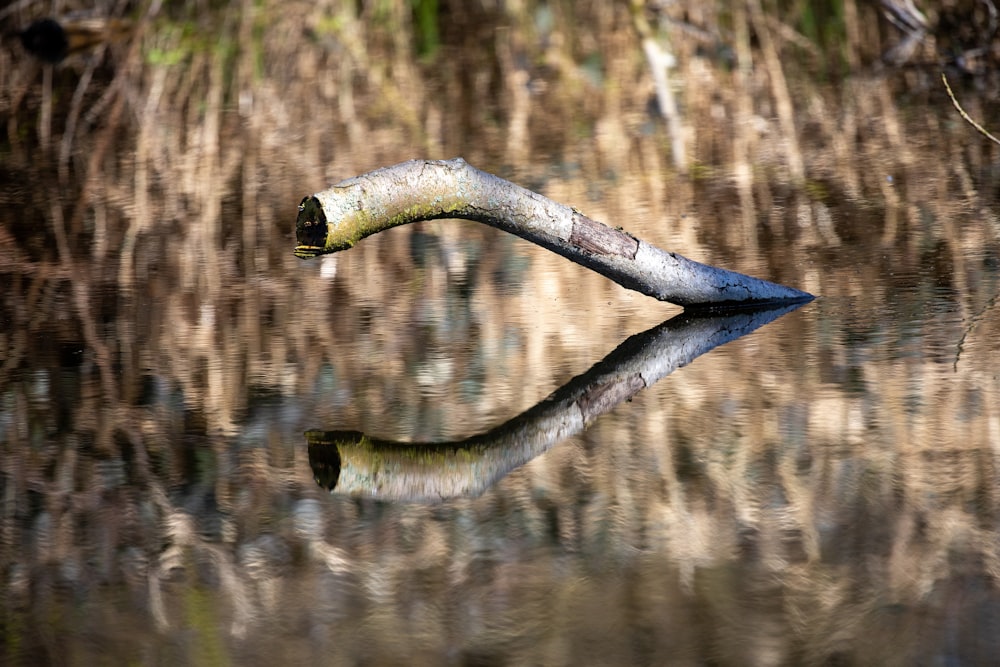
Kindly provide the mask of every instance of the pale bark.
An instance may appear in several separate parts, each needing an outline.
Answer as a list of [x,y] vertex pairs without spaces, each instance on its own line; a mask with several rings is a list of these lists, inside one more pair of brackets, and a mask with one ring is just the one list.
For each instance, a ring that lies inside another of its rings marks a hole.
[[414,160],[378,170],[343,181],[329,189],[304,198],[298,210],[296,256],[307,258],[348,249],[365,237],[393,227],[417,221],[442,218],[462,218],[482,222],[535,243],[602,274],[629,289],[685,307],[721,309],[765,304],[806,302],[814,298],[806,292],[699,263],[641,241],[621,229],[612,228],[591,219],[576,210],[473,167],[460,158],[444,161]]

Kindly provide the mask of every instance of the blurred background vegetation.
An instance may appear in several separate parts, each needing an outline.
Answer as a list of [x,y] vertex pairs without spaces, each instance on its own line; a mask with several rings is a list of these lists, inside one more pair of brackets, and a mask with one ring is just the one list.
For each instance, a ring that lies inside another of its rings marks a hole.
[[[596,656],[635,664],[669,657],[694,664],[910,664],[928,653],[986,661],[996,655],[997,490],[997,267],[1000,263],[998,148],[961,120],[940,83],[943,71],[970,115],[997,132],[1000,46],[993,2],[557,1],[480,0],[41,2],[18,0],[0,8],[0,371],[2,650],[27,662],[247,662],[365,656],[371,664],[516,663],[581,664]],[[606,281],[474,225],[434,223],[372,238],[342,256],[305,264],[292,256],[295,207],[301,197],[363,171],[413,158],[460,157],[670,250],[820,294],[809,318],[780,320],[748,350],[724,348],[685,370],[685,381],[662,384],[485,497],[440,508],[384,507],[325,498],[315,488],[298,434],[306,427],[361,429],[389,439],[449,438],[481,431],[531,406],[621,341],[674,313],[624,294]],[[104,36],[52,65],[28,54],[15,33],[45,15]]]
[[[940,70],[984,93],[996,89],[996,18],[989,3],[952,1],[918,9],[908,2],[622,2],[386,2],[309,2],[57,3],[57,17],[71,26],[81,12],[114,23],[108,39],[52,68],[30,60],[11,33],[51,10],[44,3],[14,2],[0,13],[8,34],[3,51],[3,167],[9,187],[4,199],[33,211],[8,224],[28,258],[53,260],[54,231],[23,222],[52,214],[42,187],[21,202],[26,183],[59,183],[68,241],[78,252],[125,248],[120,274],[125,278],[158,233],[174,237],[177,224],[216,263],[246,257],[286,230],[286,202],[347,175],[415,156],[458,156],[536,185],[579,172],[594,184],[591,199],[601,198],[601,183],[645,174],[654,199],[664,199],[673,181],[720,182],[709,176],[725,174],[746,220],[745,239],[790,233],[788,221],[760,219],[751,210],[765,211],[773,189],[804,186],[815,200],[881,201],[886,186],[865,163],[873,135],[904,165],[911,146],[938,140],[940,125],[958,117],[929,118],[925,133],[908,124],[944,98]],[[156,224],[110,203],[125,197],[168,211]],[[986,93],[969,101],[971,114],[982,119],[995,117]],[[653,42],[661,60],[653,62],[642,40]],[[972,166],[989,170],[988,161],[973,159]],[[662,68],[667,86],[656,88]],[[657,95],[672,98],[672,110]]]

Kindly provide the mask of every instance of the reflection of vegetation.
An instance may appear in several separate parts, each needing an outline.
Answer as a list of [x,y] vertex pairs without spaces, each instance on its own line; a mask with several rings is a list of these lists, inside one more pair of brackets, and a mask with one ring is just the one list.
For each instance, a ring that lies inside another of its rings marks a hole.
[[217,615],[218,607],[213,604],[214,593],[195,581],[185,596],[185,614],[186,628],[191,634],[191,644],[188,657],[196,664],[218,666],[232,664],[222,638],[224,623]]
[[[138,38],[46,70],[5,40],[0,55],[0,447],[3,662],[144,662],[188,644],[186,594],[201,585],[206,619],[239,619],[218,634],[241,662],[407,663],[549,663],[739,662],[747,654],[794,664],[995,660],[997,633],[983,630],[996,603],[998,487],[996,457],[998,319],[990,316],[998,289],[995,148],[958,120],[934,71],[919,66],[945,58],[957,98],[973,119],[998,118],[996,51],[972,59],[988,25],[974,15],[985,3],[961,0],[944,9],[963,34],[918,40],[905,69],[869,67],[902,38],[872,3],[852,3],[843,29],[859,41],[818,46],[824,63],[846,50],[851,69],[835,88],[816,83],[810,39],[792,17],[766,13],[776,63],[766,58],[742,3],[648,3],[651,21],[671,36],[676,88],[694,179],[669,167],[670,136],[653,109],[651,79],[621,2],[494,3],[441,3],[434,66],[418,66],[412,2],[296,3],[246,2],[166,3]],[[422,508],[318,496],[300,449],[284,439],[308,418],[376,425],[392,440],[479,430],[563,384],[575,360],[594,356],[652,321],[616,291],[481,230],[429,224],[421,230],[438,240],[421,268],[411,258],[408,229],[307,271],[289,254],[288,202],[346,176],[418,156],[459,155],[562,201],[586,201],[590,212],[717,263],[743,267],[825,295],[807,317],[783,318],[772,335],[709,356],[506,480],[478,499]],[[513,255],[528,257],[544,282],[524,281],[516,292],[496,285]],[[950,293],[928,302],[938,280],[922,263],[927,247],[950,259]],[[773,67],[787,68],[793,126],[776,123]],[[807,183],[823,183],[824,197],[790,179],[786,141],[799,141]],[[9,3],[3,28],[25,26],[45,3]],[[170,554],[198,553],[195,578],[171,576]],[[431,430],[432,410],[444,402],[464,411],[458,423]],[[247,404],[250,384],[270,389],[285,409]],[[474,286],[472,299],[446,298],[459,282]],[[61,358],[63,344],[79,351],[79,363]],[[432,368],[415,384],[408,368]]]

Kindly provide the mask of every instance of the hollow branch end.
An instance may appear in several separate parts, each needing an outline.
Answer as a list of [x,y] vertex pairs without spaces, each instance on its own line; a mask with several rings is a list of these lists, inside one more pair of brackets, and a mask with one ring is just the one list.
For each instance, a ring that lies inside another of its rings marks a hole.
[[294,251],[295,255],[304,259],[311,258],[326,252],[326,242],[328,234],[328,224],[325,212],[321,203],[315,195],[305,196],[300,203],[296,223],[296,236],[298,243]]

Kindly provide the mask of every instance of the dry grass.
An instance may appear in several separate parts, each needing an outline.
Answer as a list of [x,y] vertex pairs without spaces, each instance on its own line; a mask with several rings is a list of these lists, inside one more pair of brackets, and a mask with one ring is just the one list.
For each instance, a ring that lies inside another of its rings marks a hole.
[[[3,633],[42,654],[53,642],[25,630],[64,609],[60,591],[73,591],[94,621],[52,621],[84,662],[112,627],[129,627],[123,662],[153,642],[169,661],[217,651],[237,662],[366,654],[371,664],[432,663],[442,655],[578,664],[599,655],[641,662],[818,663],[844,655],[880,664],[905,663],[935,638],[923,614],[969,609],[960,599],[996,591],[1000,388],[996,378],[997,149],[953,115],[933,70],[883,68],[874,60],[897,39],[868,4],[843,3],[843,39],[819,44],[800,29],[805,4],[674,5],[649,19],[666,32],[678,66],[670,72],[690,168],[677,172],[665,121],[648,110],[657,93],[627,7],[613,3],[460,3],[450,8],[436,55],[414,57],[420,37],[406,3],[247,2],[100,5],[106,16],[128,11],[141,28],[131,39],[48,69],[12,46],[0,50],[0,219],[2,462]],[[784,318],[758,338],[714,352],[500,484],[494,493],[441,510],[318,502],[301,443],[278,440],[282,415],[255,398],[266,394],[292,404],[322,385],[324,401],[303,404],[324,427],[358,427],[384,437],[451,437],[480,431],[532,405],[631,334],[670,315],[561,260],[469,224],[435,223],[381,235],[338,257],[307,265],[291,256],[294,206],[301,196],[368,169],[419,156],[438,158],[458,155],[664,247],[824,295],[811,314]],[[997,118],[995,97],[955,88],[969,114]],[[145,624],[108,611],[124,595],[145,612]],[[17,2],[2,18],[22,26],[42,8]],[[240,447],[251,421],[268,433],[264,445]],[[303,596],[322,597],[323,610],[302,609]],[[192,646],[176,639],[192,628],[203,628]],[[888,636],[914,651],[887,654]],[[462,284],[474,287],[474,300],[452,296]],[[441,415],[442,405],[459,406],[459,420]],[[330,623],[342,633],[324,645]],[[691,636],[692,616],[706,636]]]

